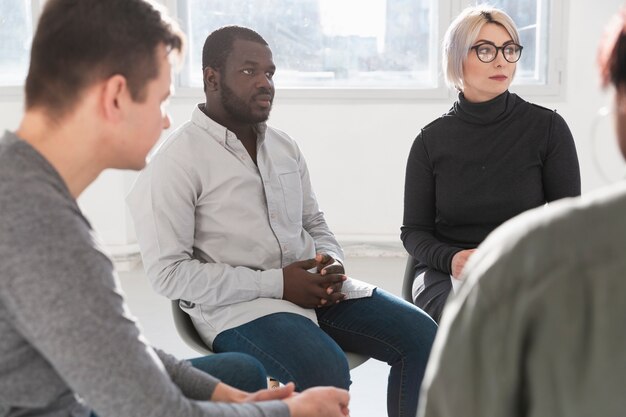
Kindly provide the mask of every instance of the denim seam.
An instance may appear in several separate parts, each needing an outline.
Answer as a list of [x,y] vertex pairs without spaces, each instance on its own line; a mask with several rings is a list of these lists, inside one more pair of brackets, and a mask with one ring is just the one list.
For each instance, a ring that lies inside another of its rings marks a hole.
[[249,345],[253,347],[254,350],[260,353],[260,355],[268,359],[272,362],[276,364],[277,367],[282,369],[285,374],[290,378],[290,381],[286,381],[288,382],[293,381],[295,384],[295,379],[291,373],[278,361],[274,357],[269,355],[265,351],[260,348],[251,340],[246,337],[237,330],[233,329],[233,331],[237,336],[237,337],[241,339]]
[[389,347],[396,352],[400,356],[401,360],[401,369],[400,373],[401,377],[400,384],[400,389],[398,401],[398,410],[400,410],[400,417],[402,416],[404,410],[401,409],[401,405],[403,396],[404,388],[404,382],[406,378],[405,373],[405,360],[403,355],[401,351],[394,346],[388,342],[384,340],[371,335],[366,334],[353,330],[335,325],[322,319],[323,320],[318,319],[319,323],[329,327],[349,333],[365,337],[380,342]]

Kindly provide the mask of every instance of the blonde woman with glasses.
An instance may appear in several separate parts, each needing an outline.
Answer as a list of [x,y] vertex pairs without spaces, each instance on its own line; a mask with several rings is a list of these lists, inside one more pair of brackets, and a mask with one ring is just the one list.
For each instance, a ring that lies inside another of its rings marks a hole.
[[445,35],[443,47],[443,67],[447,83],[458,91],[458,98],[449,111],[423,128],[414,141],[407,163],[405,189],[404,216],[401,236],[406,250],[415,260],[415,276],[412,293],[414,302],[438,322],[448,295],[462,282],[464,265],[480,242],[501,223],[527,210],[561,198],[580,195],[580,174],[575,144],[566,122],[556,112],[528,102],[508,91],[523,51],[517,29],[511,18],[501,10],[486,5],[467,8],[452,22]]

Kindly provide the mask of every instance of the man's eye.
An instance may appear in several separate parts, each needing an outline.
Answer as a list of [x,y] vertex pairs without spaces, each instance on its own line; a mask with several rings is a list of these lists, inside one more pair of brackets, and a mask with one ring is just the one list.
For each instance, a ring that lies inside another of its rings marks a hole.
[[254,73],[255,72],[251,69],[243,69],[242,72],[247,75],[253,75]]
[[272,72],[266,72],[266,76],[268,79],[272,79],[274,75],[274,73]]

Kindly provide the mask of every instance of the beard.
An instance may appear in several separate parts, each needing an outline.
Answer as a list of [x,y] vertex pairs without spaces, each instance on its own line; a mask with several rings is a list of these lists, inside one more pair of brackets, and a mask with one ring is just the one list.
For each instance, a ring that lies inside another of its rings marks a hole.
[[[271,107],[265,112],[259,114],[255,114],[252,112],[250,104],[240,98],[220,79],[220,87],[222,92],[221,97],[221,102],[223,107],[232,118],[242,123],[253,124],[264,122],[269,118]],[[260,89],[258,93],[267,94],[272,94],[266,89]]]

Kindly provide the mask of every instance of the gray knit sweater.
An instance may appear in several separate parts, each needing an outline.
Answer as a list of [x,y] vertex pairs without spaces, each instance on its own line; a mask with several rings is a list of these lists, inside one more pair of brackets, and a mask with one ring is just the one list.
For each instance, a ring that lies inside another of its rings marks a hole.
[[241,405],[207,402],[219,381],[170,356],[147,345],[125,303],[110,260],[100,250],[90,226],[55,169],[30,145],[8,132],[0,140],[0,416],[88,416],[92,410],[101,417],[200,416],[289,416],[287,405],[278,401]]

